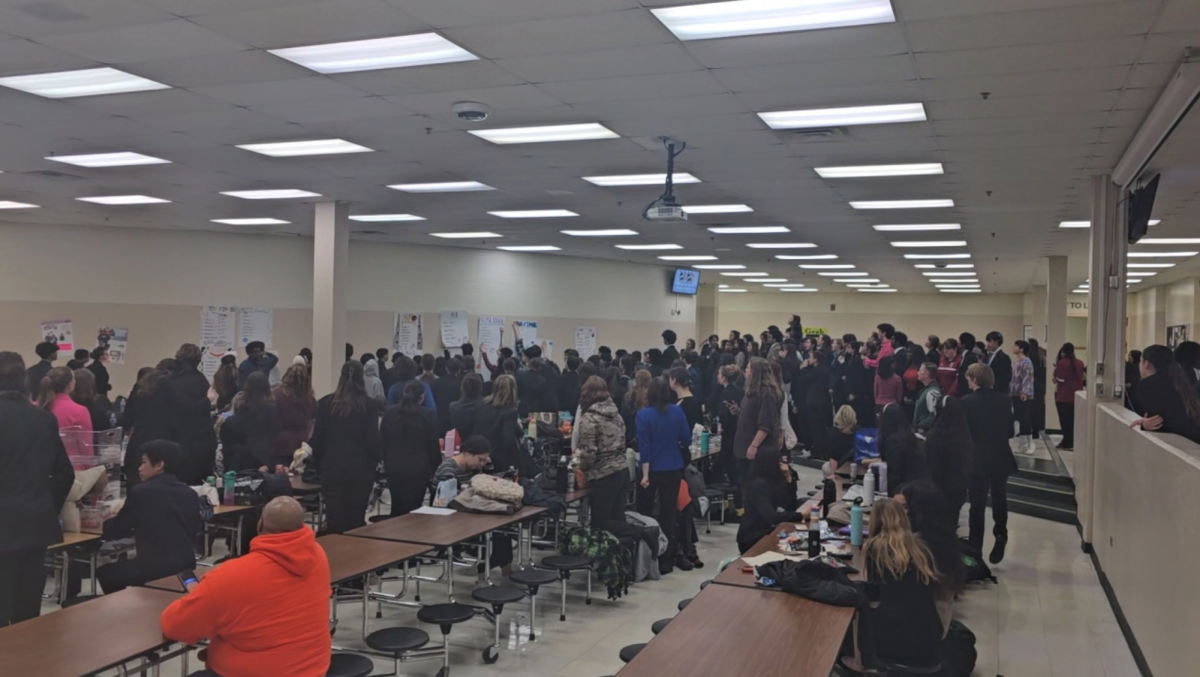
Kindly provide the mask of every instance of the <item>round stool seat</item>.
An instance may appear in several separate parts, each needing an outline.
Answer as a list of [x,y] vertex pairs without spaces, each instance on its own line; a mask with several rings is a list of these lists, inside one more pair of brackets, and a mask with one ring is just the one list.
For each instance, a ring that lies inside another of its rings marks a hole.
[[472,598],[477,601],[494,605],[501,605],[518,602],[524,599],[525,593],[521,590],[515,588],[502,586],[486,586],[475,589],[472,593]]
[[878,660],[889,675],[890,674],[902,675],[906,677],[924,675],[937,675],[942,673],[942,663],[936,658],[924,663],[917,663],[910,661],[906,661],[902,662],[879,656]]
[[619,652],[619,656],[623,663],[628,663],[634,659],[637,655],[646,645],[646,643],[639,643],[623,647]]
[[361,655],[350,653],[334,653],[331,658],[330,666],[325,677],[367,677],[374,669],[374,664],[371,659]]
[[512,572],[509,577],[513,582],[523,585],[534,587],[550,584],[558,581],[559,577],[558,573],[547,569],[529,568],[530,569],[517,570]]
[[581,570],[589,568],[591,564],[589,559],[581,556],[563,555],[555,555],[544,558],[541,563],[542,566],[562,571],[570,571]]
[[709,585],[713,582],[710,578],[709,580],[703,581],[700,585],[700,590],[704,590]]
[[442,626],[447,626],[471,620],[475,616],[476,608],[471,606],[455,603],[443,603],[422,607],[418,612],[417,616],[419,621]]
[[689,599],[682,600],[678,603],[677,607],[680,612],[692,601],[692,598],[687,598]]
[[651,627],[652,633],[655,635],[659,634],[669,623],[673,619],[669,618],[661,619],[653,623]]
[[79,595],[68,599],[62,603],[60,608],[65,609],[100,597],[102,595]]
[[429,634],[422,629],[407,627],[394,627],[379,630],[372,633],[366,638],[367,646],[377,651],[392,654],[399,654],[414,650],[425,646],[430,640]]

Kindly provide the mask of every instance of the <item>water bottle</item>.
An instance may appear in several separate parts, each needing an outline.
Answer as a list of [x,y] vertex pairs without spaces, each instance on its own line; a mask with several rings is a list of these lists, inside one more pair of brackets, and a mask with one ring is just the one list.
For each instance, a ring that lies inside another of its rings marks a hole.
[[708,455],[710,448],[710,432],[706,429],[702,431],[700,441],[700,449],[702,455]]
[[861,546],[863,542],[863,529],[864,513],[861,499],[856,499],[851,508],[850,541],[852,546]]
[[212,487],[217,487],[217,479],[213,476],[208,476],[205,480],[205,485]]
[[224,493],[223,498],[223,504],[229,506],[235,505],[235,483],[236,473],[233,471],[227,471],[224,476],[224,484],[223,489]]
[[853,484],[857,482],[857,476],[858,464],[853,461],[850,464],[850,482]]
[[879,492],[888,495],[887,462],[881,462],[877,465],[879,468]]
[[827,519],[830,508],[836,501],[836,487],[832,479],[826,478],[823,482],[823,497],[822,501],[823,515]]
[[863,503],[864,507],[869,507],[873,506],[875,495],[875,474],[873,469],[865,473],[863,488],[864,488],[863,497]]
[[820,520],[819,511],[814,508],[810,515],[808,534],[808,554],[809,558],[814,558],[819,556],[821,551],[821,543]]

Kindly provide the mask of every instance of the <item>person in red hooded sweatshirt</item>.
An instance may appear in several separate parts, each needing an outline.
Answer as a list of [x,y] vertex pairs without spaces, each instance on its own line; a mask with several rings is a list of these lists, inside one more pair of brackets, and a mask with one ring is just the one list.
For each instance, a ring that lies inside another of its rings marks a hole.
[[291,677],[324,677],[330,665],[331,643],[329,624],[330,569],[325,553],[304,523],[304,508],[291,497],[276,497],[264,507],[258,527],[259,536],[252,540],[249,554],[215,567],[198,582],[188,584],[188,593],[165,609],[160,620],[164,636],[191,645],[204,638],[209,639],[205,670],[192,677],[262,677],[266,675],[287,675]]

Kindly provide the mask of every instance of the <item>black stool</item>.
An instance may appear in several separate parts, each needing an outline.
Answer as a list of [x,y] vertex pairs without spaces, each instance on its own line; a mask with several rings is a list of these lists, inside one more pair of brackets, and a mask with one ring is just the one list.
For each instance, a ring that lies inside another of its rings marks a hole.
[[331,657],[330,667],[326,673],[326,677],[368,677],[374,669],[374,664],[369,657],[351,653],[334,653]]
[[515,583],[526,586],[531,601],[530,640],[535,642],[536,608],[536,597],[541,586],[549,584],[559,579],[557,572],[536,568],[530,568],[513,571],[509,578]]
[[484,615],[494,624],[494,641],[493,645],[484,649],[483,654],[483,660],[485,664],[492,664],[498,660],[500,644],[500,618],[505,604],[515,603],[524,599],[526,593],[515,588],[493,585],[475,589],[472,594],[473,599],[490,605],[490,610],[484,609]]
[[652,632],[654,635],[658,635],[668,625],[672,618],[667,618],[665,619],[661,619],[653,623],[651,627]]
[[712,579],[708,579],[710,580],[703,581],[699,586],[701,591],[702,591],[712,583]]
[[477,611],[475,607],[454,603],[446,603],[422,607],[417,614],[418,620],[424,623],[438,625],[441,631],[443,640],[442,647],[443,667],[438,673],[438,677],[449,677],[450,673],[448,638],[453,625],[470,620],[474,617]]
[[936,675],[941,674],[942,664],[940,660],[935,658],[927,662],[897,661],[881,656],[876,657],[887,677],[911,677],[925,675]]
[[623,647],[619,652],[619,658],[624,663],[628,663],[634,659],[637,655],[647,644],[645,643],[639,643]]
[[394,672],[399,675],[399,665],[407,653],[426,646],[430,640],[428,633],[418,628],[402,627],[395,627],[378,630],[368,635],[365,641],[368,647],[377,651],[391,655],[394,663]]
[[677,606],[678,610],[681,611],[691,602],[693,598],[689,598],[680,601]]
[[561,583],[561,594],[560,621],[565,621],[566,597],[566,583],[572,571],[587,570],[587,587],[586,604],[591,605],[591,582],[592,578],[591,561],[586,557],[566,555],[555,555],[544,558],[540,564],[544,567],[557,570]]

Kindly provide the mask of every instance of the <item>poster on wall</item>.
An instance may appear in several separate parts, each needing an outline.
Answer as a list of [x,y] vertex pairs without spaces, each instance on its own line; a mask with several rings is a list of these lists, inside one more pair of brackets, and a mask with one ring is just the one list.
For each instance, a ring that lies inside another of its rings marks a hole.
[[422,337],[421,332],[421,314],[417,314],[396,312],[394,320],[393,345],[393,351],[402,353],[407,356],[412,357],[419,355],[421,350]]
[[828,334],[828,329],[824,327],[803,327],[803,332],[806,337],[817,337]]
[[586,360],[596,352],[596,331],[595,327],[585,326],[577,326],[575,332],[575,350],[578,352],[581,359]]
[[109,363],[119,365],[124,364],[127,350],[128,334],[128,328],[102,327],[97,332],[97,346],[105,349],[108,356]]
[[1023,325],[1023,340],[1028,341],[1033,337],[1033,325],[1025,324],[1027,325]]
[[440,329],[442,344],[447,348],[459,348],[465,343],[469,342],[468,323],[468,315],[466,311],[455,310],[451,311],[442,311],[440,315]]
[[489,370],[483,367],[482,356],[485,352],[491,365],[497,364],[499,359],[499,349],[503,344],[503,335],[505,320],[504,316],[480,316],[477,322],[477,335],[480,358],[475,367],[485,382],[490,381],[491,375]]
[[1176,325],[1174,326],[1167,326],[1166,331],[1167,336],[1166,340],[1168,348],[1174,349],[1184,342],[1188,341],[1188,325]]
[[525,320],[518,320],[513,323],[514,334],[513,339],[513,346],[514,352],[517,348],[517,341],[521,341],[524,347],[529,347],[538,343],[538,325],[537,321]]
[[211,352],[218,349],[222,352],[226,349],[233,348],[237,323],[238,308],[230,306],[203,306],[201,312],[200,346]]
[[75,348],[73,337],[73,324],[71,320],[53,320],[41,322],[42,341],[57,343],[60,352],[68,354],[72,352]]
[[273,336],[273,311],[268,308],[243,307],[238,310],[237,333],[236,345],[244,349],[246,345],[254,341],[262,341],[269,350],[272,346]]

